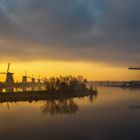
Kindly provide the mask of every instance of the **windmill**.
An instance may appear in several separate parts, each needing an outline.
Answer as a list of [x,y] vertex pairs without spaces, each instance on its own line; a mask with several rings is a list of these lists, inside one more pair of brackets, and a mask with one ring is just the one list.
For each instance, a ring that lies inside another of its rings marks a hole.
[[7,72],[1,72],[0,74],[2,74],[6,75],[6,78],[5,83],[8,84],[13,84],[14,82],[13,74],[15,74],[10,72],[9,71],[10,67],[10,63],[8,63]]
[[37,78],[39,84],[41,81],[39,74],[38,76],[38,80]]
[[32,83],[35,83],[35,77],[34,79],[33,74],[31,79]]
[[27,83],[27,79],[30,78],[32,78],[27,76],[27,71],[25,71],[25,75],[22,76],[22,83]]
[[38,74],[38,78],[36,79],[38,83],[42,83],[40,82],[44,80],[43,79],[42,80]]

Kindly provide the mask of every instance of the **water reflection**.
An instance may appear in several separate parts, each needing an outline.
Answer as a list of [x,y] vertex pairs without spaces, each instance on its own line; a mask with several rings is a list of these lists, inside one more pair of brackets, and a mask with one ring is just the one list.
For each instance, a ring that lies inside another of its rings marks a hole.
[[[56,115],[61,115],[65,114],[69,115],[76,114],[79,110],[79,106],[76,100],[74,99],[80,99],[80,97],[78,98],[68,98],[56,99],[40,100],[42,101],[38,100],[33,100],[27,99],[29,100],[24,100],[24,97],[23,100],[21,96],[21,101],[11,101],[11,102],[4,100],[6,101],[1,100],[0,103],[0,105],[4,104],[6,105],[8,110],[12,109],[11,104],[14,103],[16,104],[21,103],[21,104],[24,103],[31,105],[34,104],[38,104],[39,102],[41,110],[42,113],[47,115],[48,114],[53,116]],[[95,99],[97,98],[97,94],[95,95],[84,96],[88,99],[88,102],[93,103],[94,103]]]
[[4,102],[0,103],[0,137],[2,140],[17,139],[23,140],[27,139],[34,140],[42,140],[46,139],[55,140],[70,140],[74,139],[97,140],[140,140],[139,130],[140,126],[140,111],[139,107],[140,103],[140,90],[125,90],[120,88],[116,88],[100,87],[98,90],[98,95],[79,98],[73,98],[49,100],[41,100],[29,102],[30,101],[24,101],[8,102]]
[[74,114],[78,112],[79,108],[76,102],[75,103],[73,99],[63,99],[61,100],[52,100],[48,101],[45,103],[43,105],[41,111],[42,109],[42,113],[46,114],[55,115],[59,115],[66,114],[70,115]]

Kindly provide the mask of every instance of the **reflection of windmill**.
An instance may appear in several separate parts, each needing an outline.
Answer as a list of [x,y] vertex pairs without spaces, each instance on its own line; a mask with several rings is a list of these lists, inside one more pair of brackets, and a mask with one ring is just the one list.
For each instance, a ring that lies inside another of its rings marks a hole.
[[22,77],[22,83],[27,83],[27,79],[30,78],[32,78],[27,76],[27,71],[25,71],[25,75],[23,76]]
[[6,75],[6,78],[5,83],[9,84],[13,84],[14,82],[13,75],[14,73],[9,72],[10,67],[10,63],[8,63],[7,72],[1,72],[0,74],[2,74]]

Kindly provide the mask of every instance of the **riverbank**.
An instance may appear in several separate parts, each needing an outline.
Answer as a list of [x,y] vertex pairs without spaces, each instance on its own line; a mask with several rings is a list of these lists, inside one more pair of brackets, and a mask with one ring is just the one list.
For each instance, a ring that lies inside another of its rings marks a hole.
[[27,101],[29,102],[42,100],[57,99],[62,99],[69,98],[82,97],[92,95],[97,95],[97,91],[95,90],[91,90],[88,89],[84,90],[76,90],[62,91],[64,92],[60,91],[29,91],[23,92],[7,93],[0,93],[0,101],[1,103],[6,102],[10,102]]

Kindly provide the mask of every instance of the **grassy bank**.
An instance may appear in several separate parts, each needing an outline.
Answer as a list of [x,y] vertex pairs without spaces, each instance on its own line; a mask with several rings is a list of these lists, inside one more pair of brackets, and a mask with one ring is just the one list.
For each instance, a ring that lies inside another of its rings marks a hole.
[[10,102],[27,101],[29,102],[42,100],[57,99],[63,99],[68,98],[81,97],[91,95],[96,95],[97,93],[96,91],[85,89],[87,90],[73,90],[59,91],[55,91],[51,90],[47,91],[32,91],[24,92],[8,93],[0,93],[0,100],[1,104],[3,102]]

